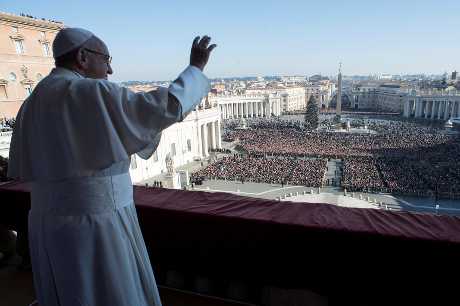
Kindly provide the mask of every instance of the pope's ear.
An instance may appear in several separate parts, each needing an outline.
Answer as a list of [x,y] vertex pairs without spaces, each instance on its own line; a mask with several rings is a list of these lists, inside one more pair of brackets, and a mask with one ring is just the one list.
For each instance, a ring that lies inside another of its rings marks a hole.
[[82,48],[77,52],[76,57],[76,64],[77,64],[79,68],[86,68],[88,63],[87,52]]

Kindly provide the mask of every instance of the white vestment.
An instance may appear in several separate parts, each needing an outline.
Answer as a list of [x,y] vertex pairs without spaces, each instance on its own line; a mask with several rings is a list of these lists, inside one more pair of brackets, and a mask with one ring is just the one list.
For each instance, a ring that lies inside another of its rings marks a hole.
[[87,79],[72,71],[62,68],[56,68],[38,84],[31,95],[23,104],[17,116],[11,144],[8,176],[32,182],[32,206],[29,216],[29,230],[30,248],[37,298],[40,305],[53,306],[132,306],[161,305],[157,288],[145,245],[141,234],[133,201],[132,185],[128,170],[130,155],[137,153],[144,158],[149,158],[158,145],[162,130],[180,120],[195,107],[209,91],[209,81],[198,68],[190,66],[168,87],[145,93],[135,93],[106,80]]

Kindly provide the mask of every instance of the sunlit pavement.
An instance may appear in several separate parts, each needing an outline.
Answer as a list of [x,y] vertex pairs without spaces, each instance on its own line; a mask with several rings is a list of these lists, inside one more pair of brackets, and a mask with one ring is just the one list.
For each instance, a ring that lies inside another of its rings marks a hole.
[[[286,195],[293,196],[298,192],[301,196],[304,192],[308,194],[313,192],[314,194],[323,193],[334,195],[345,195],[344,191],[340,188],[330,187],[320,188],[314,187],[296,186],[286,185],[282,187],[280,184],[273,184],[246,182],[243,183],[234,181],[216,180],[205,180],[202,185],[195,185],[194,190],[213,192],[228,192],[239,195],[267,199],[277,199]],[[384,209],[409,211],[434,213],[456,215],[460,215],[460,200],[438,200],[439,209],[436,211],[436,205],[433,198],[421,198],[401,196],[394,196],[390,194],[379,194],[355,192],[347,192],[345,196],[359,200],[364,200],[379,208]]]

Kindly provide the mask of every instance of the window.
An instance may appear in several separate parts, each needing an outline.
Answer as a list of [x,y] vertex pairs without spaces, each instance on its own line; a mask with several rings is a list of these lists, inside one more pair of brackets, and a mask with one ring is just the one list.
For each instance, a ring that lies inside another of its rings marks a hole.
[[16,76],[12,71],[9,75],[9,79],[11,82],[15,82],[16,80]]
[[8,99],[6,88],[6,85],[0,85],[0,100],[4,100]]
[[50,54],[49,43],[43,43],[42,46],[44,55],[46,56],[50,56]]
[[189,139],[187,139],[187,144],[188,152],[191,152],[191,140]]
[[172,143],[171,146],[171,156],[176,156],[176,148],[175,143]]
[[15,47],[16,49],[16,53],[18,54],[22,54],[24,53],[24,49],[23,40],[21,40],[17,39],[19,40],[14,40]]

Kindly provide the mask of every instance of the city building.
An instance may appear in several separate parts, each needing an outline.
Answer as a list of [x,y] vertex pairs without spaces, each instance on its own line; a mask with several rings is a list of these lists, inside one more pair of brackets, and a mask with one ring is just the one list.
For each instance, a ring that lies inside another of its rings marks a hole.
[[352,90],[352,108],[357,109],[368,109],[386,112],[392,112],[401,113],[403,112],[404,104],[407,94],[407,89],[402,89],[400,84],[392,83],[393,84],[369,83],[366,82],[355,86]]
[[214,83],[213,85],[212,83],[211,92],[214,94],[223,94],[225,92],[226,88],[225,83]]
[[321,80],[314,83],[309,83],[305,86],[306,96],[306,100],[308,101],[312,95],[318,103],[318,107],[323,108],[329,108],[331,100],[336,90],[335,84],[328,80]]
[[294,84],[299,83],[306,82],[306,76],[281,76],[281,82],[288,84]]
[[23,102],[32,91],[38,82],[50,72],[54,65],[52,50],[52,43],[57,33],[64,25],[58,22],[30,17],[21,16],[0,12],[0,118],[14,118]]
[[272,84],[261,88],[255,87],[250,87],[245,90],[246,95],[258,95],[281,96],[281,112],[288,112],[300,110],[305,109],[308,101],[306,99],[306,91],[304,86],[286,86],[279,84]]

